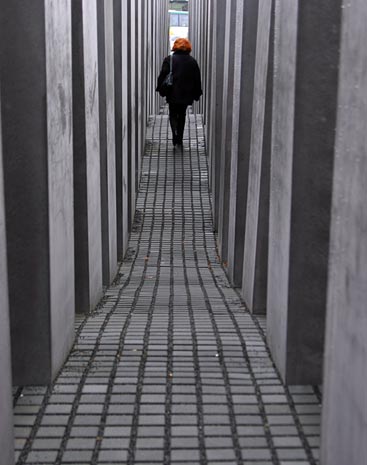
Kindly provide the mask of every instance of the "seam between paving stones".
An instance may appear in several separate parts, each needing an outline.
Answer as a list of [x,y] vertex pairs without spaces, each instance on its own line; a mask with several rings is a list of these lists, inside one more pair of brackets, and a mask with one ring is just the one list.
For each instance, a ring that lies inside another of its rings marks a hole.
[[[145,260],[144,269],[141,278],[140,283],[136,289],[131,307],[119,336],[119,344],[114,359],[112,368],[110,372],[108,386],[103,406],[103,410],[91,462],[92,465],[98,463],[98,457],[101,449],[101,445],[104,434],[108,412],[118,366],[124,347],[127,331],[131,321],[131,318],[136,308],[139,296],[144,285],[144,284],[148,262]],[[145,216],[143,211],[142,222],[140,227],[139,236],[137,243],[137,248],[135,257],[137,258],[139,254],[141,239],[144,228]],[[144,206],[145,208],[148,196],[150,180],[151,178],[149,177],[144,199]],[[151,167],[152,156],[149,156],[149,172]],[[150,235],[148,250],[150,250],[151,245],[152,235]],[[156,180],[155,193],[157,192],[157,182]],[[151,146],[151,151],[150,155],[152,154],[153,144]]]
[[[197,402],[197,419],[200,461],[200,465],[207,465],[208,461],[205,445],[204,416],[203,412],[202,389],[198,351],[198,345],[191,296],[191,292],[189,287],[186,263],[185,238],[186,236],[185,231],[186,219],[184,214],[185,210],[184,198],[185,176],[183,152],[182,150],[181,155],[182,176],[181,179],[181,197],[183,217],[182,220],[182,241],[181,248],[183,263],[183,269],[185,286],[187,298],[187,305],[189,313],[190,326],[192,342],[192,347],[195,377],[195,387]],[[189,138],[189,143],[191,146],[191,142]]]
[[[175,215],[174,211],[176,187],[176,158],[174,155],[173,160],[173,187],[171,209],[171,228],[170,251],[170,290],[168,310],[168,324],[167,347],[167,375],[166,388],[165,411],[164,447],[164,454],[163,465],[170,465],[171,459],[171,452],[172,446],[171,442],[172,438],[171,432],[172,424],[172,410],[173,388],[172,384],[173,368],[174,335],[173,337],[174,325],[174,311],[173,307],[174,303],[174,249]],[[168,163],[168,142],[167,140],[166,155],[166,168]]]
[[[156,278],[151,301],[148,312],[148,317],[143,340],[143,346],[141,360],[139,366],[135,405],[134,404],[133,420],[128,451],[127,465],[133,465],[135,460],[136,446],[139,421],[140,406],[144,379],[145,370],[148,353],[149,338],[154,310],[160,279],[160,265],[162,250],[163,231],[165,222],[165,214],[164,210],[166,194],[166,190],[165,188],[162,206],[162,217],[161,230],[158,259],[157,264]],[[154,197],[153,212],[155,211],[157,202],[157,193],[159,181],[159,175],[158,177],[161,155],[161,144],[159,144],[156,183]],[[155,220],[155,216],[154,214],[150,234],[148,253],[145,262],[144,278],[145,278],[146,270],[150,256],[150,252],[153,236]],[[167,177],[167,171],[164,176]]]
[[[225,382],[225,388],[231,428],[233,444],[236,456],[237,463],[241,465],[244,463],[239,442],[236,419],[233,407],[233,401],[229,377],[224,355],[223,348],[214,314],[213,313],[210,301],[202,279],[198,263],[196,240],[196,230],[195,221],[196,223],[193,194],[192,175],[191,177],[191,185],[190,187],[193,222],[192,220],[193,235],[192,243],[194,252],[194,258],[197,274],[201,289],[205,299],[206,306],[211,322],[216,341],[218,355],[223,378]],[[203,215],[202,200],[201,176],[199,176],[199,194],[202,215]],[[191,176],[193,172],[191,148],[191,142],[190,144],[190,166]],[[200,166],[199,151],[197,146],[196,150],[198,167],[200,174]],[[204,224],[203,220],[203,232],[204,244],[206,244]],[[196,114],[195,116],[195,125],[197,129]],[[198,137],[196,133],[196,142],[198,142]],[[207,260],[209,264],[209,258],[207,253]],[[190,134],[190,141],[191,139],[191,132]]]

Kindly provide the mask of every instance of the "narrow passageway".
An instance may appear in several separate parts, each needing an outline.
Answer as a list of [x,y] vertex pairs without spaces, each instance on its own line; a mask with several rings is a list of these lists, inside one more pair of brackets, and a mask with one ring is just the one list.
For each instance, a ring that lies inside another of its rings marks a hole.
[[142,169],[136,216],[126,259],[113,286],[108,289],[99,308],[90,316],[78,319],[76,343],[64,367],[51,388],[28,388],[16,391],[15,428],[18,464],[159,464],[214,464],[227,465],[318,464],[320,408],[319,391],[311,387],[284,387],[272,362],[265,342],[262,318],[253,319],[244,307],[235,290],[230,287],[218,260],[211,216],[211,201],[208,188],[208,169],[201,116],[190,113],[184,138],[184,151],[174,150],[170,138],[168,116],[164,114],[151,118]]

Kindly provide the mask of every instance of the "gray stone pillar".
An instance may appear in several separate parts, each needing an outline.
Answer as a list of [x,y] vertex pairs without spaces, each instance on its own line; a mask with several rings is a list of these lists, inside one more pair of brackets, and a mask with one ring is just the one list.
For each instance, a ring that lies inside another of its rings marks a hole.
[[215,33],[214,28],[213,22],[214,10],[214,0],[208,0],[208,26],[207,33],[208,37],[207,42],[207,56],[206,71],[203,77],[204,86],[203,90],[206,94],[205,99],[204,115],[205,121],[205,133],[206,141],[210,142],[209,141],[209,135],[211,134],[211,130],[213,118],[213,112],[214,110],[212,105],[213,97],[213,89],[212,85],[213,83],[211,70],[212,68],[213,42],[213,37]]
[[0,382],[0,448],[1,452],[0,459],[0,465],[14,465],[14,444],[13,425],[11,361],[10,348],[10,330],[9,317],[8,294],[8,286],[6,250],[5,206],[4,204],[2,154],[1,129],[1,115],[0,118],[0,371],[1,375]]
[[[102,257],[103,285],[108,286],[115,277],[117,270],[117,239],[116,178],[116,168],[118,164],[117,149],[117,135],[115,140],[115,90],[114,43],[113,28],[114,20],[113,3],[108,0],[97,1],[98,21],[98,57],[99,79],[99,104],[100,138],[101,196],[102,247]],[[116,119],[119,114],[116,110]]]
[[55,0],[51,2],[15,0],[11,2],[2,2],[0,10],[0,55],[4,167],[11,331],[13,379],[15,384],[46,384],[51,382],[67,356],[74,338],[74,249],[73,226],[73,155],[71,47],[71,0]]
[[265,313],[266,309],[268,250],[269,209],[270,166],[271,140],[272,106],[273,70],[274,12],[273,6],[274,2],[267,0],[260,0],[258,19],[255,68],[250,151],[247,200],[246,223],[244,246],[242,294],[248,308],[255,313]]
[[322,426],[321,461],[322,465],[358,465],[366,463],[367,453],[367,400],[366,393],[367,365],[366,361],[367,345],[367,275],[366,271],[367,255],[366,239],[367,221],[367,211],[366,207],[367,189],[366,183],[367,175],[367,77],[366,73],[367,61],[366,49],[367,37],[367,4],[362,0],[352,0],[343,8],[343,15],[339,94],[333,193],[333,211],[331,225],[331,246],[330,275],[328,294]]
[[230,177],[232,142],[233,95],[234,73],[234,49],[233,45],[235,40],[236,10],[237,0],[229,0],[226,2],[225,23],[224,56],[223,67],[223,87],[221,119],[221,129],[219,167],[220,176],[219,177],[218,235],[218,239],[219,251],[222,261],[226,262],[228,258],[228,233],[229,211]]
[[244,243],[244,237],[246,222],[246,211],[251,132],[254,77],[256,44],[258,9],[258,2],[238,0],[237,4],[236,27],[236,35],[234,43],[235,51],[234,87],[232,127],[232,142],[229,209],[228,244],[228,272],[231,282],[236,286],[242,286],[242,278]]
[[136,57],[136,49],[137,45],[136,40],[136,7],[135,2],[130,2],[128,6],[129,8],[129,17],[128,21],[129,29],[129,41],[130,45],[129,56],[130,81],[129,84],[129,108],[130,118],[129,145],[130,147],[128,163],[130,180],[131,180],[129,194],[129,229],[131,229],[135,213],[136,197],[137,184],[136,183],[136,168],[137,146],[136,111],[136,68],[137,64]]
[[142,58],[142,19],[143,9],[142,0],[135,0],[136,4],[135,9],[136,16],[134,17],[136,28],[136,48],[132,49],[136,56],[136,73],[135,77],[136,81],[136,110],[135,114],[136,128],[136,159],[135,163],[136,173],[136,191],[138,191],[140,170],[142,151],[142,104],[143,100],[142,89],[142,65],[143,67]]
[[75,219],[75,274],[76,312],[87,312],[94,308],[102,294],[102,243],[101,230],[100,151],[99,128],[99,96],[98,73],[97,18],[96,0],[73,0],[72,4],[73,34],[73,94],[74,138],[74,197]]
[[126,147],[123,146],[124,133],[123,108],[123,89],[126,88],[127,81],[123,79],[123,74],[127,73],[127,60],[123,61],[123,47],[128,45],[123,43],[122,34],[123,8],[127,9],[127,3],[120,0],[113,0],[113,10],[114,52],[114,80],[115,102],[115,129],[116,151],[116,195],[117,199],[116,203],[117,213],[117,255],[119,262],[123,259],[126,249],[128,237],[127,210],[127,182],[126,178],[127,174],[127,168],[125,165],[125,160],[127,156]]
[[340,10],[334,0],[324,0],[321,9],[319,0],[300,2],[292,0],[277,0],[276,4],[272,144],[269,234],[269,252],[267,317],[268,339],[274,359],[285,381],[290,384],[318,384],[321,380],[328,269],[329,235],[332,179],[335,136],[337,77],[339,54]]
[[219,197],[220,171],[221,123],[222,125],[223,86],[223,74],[224,70],[223,66],[224,54],[225,18],[226,7],[225,2],[216,2],[214,6],[214,37],[212,61],[212,86],[213,90],[212,95],[213,99],[212,103],[213,119],[208,143],[210,163],[210,181],[213,203],[214,229],[218,229]]
[[120,183],[121,193],[117,194],[121,201],[121,206],[117,208],[121,216],[121,221],[118,226],[120,237],[118,255],[119,259],[123,258],[127,250],[129,233],[129,199],[131,187],[131,182],[130,173],[128,165],[128,159],[130,151],[129,136],[130,129],[129,118],[130,69],[129,64],[129,26],[128,24],[129,20],[128,16],[129,12],[128,6],[128,2],[121,2],[121,48],[120,46],[122,63],[121,74],[121,97],[122,103],[121,126],[120,128],[122,137],[121,165],[118,169],[121,174],[121,179],[116,182]]

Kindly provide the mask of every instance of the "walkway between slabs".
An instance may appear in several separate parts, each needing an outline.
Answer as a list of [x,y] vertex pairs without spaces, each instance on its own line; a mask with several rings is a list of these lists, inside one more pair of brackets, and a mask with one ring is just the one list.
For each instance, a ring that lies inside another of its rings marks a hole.
[[71,464],[76,465],[105,464],[268,465],[273,464],[302,465],[318,463],[320,396],[318,390],[311,387],[284,387],[272,362],[265,340],[264,318],[255,319],[247,312],[236,291],[232,289],[218,260],[211,213],[211,200],[208,189],[208,168],[201,116],[189,113],[182,152],[172,147],[167,115],[156,116],[150,121],[135,220],[126,259],[121,267],[115,284],[108,289],[102,303],[92,315],[77,319],[75,346],[55,383],[50,387],[18,389],[14,394],[17,464]]

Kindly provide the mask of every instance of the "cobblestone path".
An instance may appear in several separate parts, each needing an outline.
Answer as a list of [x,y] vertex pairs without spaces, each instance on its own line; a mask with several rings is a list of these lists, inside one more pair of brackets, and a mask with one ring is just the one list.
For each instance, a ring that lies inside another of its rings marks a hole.
[[212,226],[210,197],[208,191],[208,170],[201,119],[191,113],[185,135],[184,152],[174,151],[169,138],[167,115],[161,115],[150,121],[136,216],[127,258],[114,285],[108,289],[100,307],[88,318],[78,318],[76,344],[54,385],[48,388],[18,388],[14,394],[16,442],[18,464],[156,464],[225,465],[316,464],[318,455],[320,410],[320,393],[312,387],[284,388],[269,356],[264,337],[264,321],[251,317],[228,282],[218,260]]

